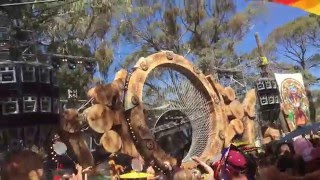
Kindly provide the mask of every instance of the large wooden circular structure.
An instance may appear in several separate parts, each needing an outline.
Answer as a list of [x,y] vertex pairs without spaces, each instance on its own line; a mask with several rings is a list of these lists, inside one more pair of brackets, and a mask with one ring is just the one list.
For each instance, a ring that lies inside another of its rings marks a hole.
[[[126,84],[127,90],[125,93],[125,100],[124,104],[126,115],[126,119],[130,129],[132,129],[132,136],[138,151],[144,159],[154,160],[156,168],[165,169],[163,162],[167,161],[171,164],[175,164],[177,159],[165,153],[161,147],[156,142],[152,133],[148,127],[147,122],[144,105],[143,104],[143,87],[149,74],[154,70],[160,67],[164,67],[172,69],[179,72],[188,78],[193,85],[202,93],[208,103],[210,110],[208,126],[208,134],[204,133],[202,139],[205,138],[207,140],[204,148],[199,153],[195,154],[205,161],[211,158],[214,154],[219,153],[222,147],[222,141],[219,137],[219,131],[225,129],[227,122],[223,122],[223,116],[222,103],[221,99],[202,72],[189,61],[182,56],[166,51],[164,52],[160,52],[149,56],[145,58],[140,58],[136,65],[134,70],[127,79]],[[191,158],[190,161],[186,160],[184,164],[192,163]],[[193,126],[192,128],[198,128]],[[191,143],[196,143],[192,141]]]
[[[135,157],[141,156],[145,161],[154,166],[155,171],[169,172],[168,162],[172,167],[181,161],[184,167],[192,167],[196,165],[190,158],[197,155],[203,161],[211,160],[215,154],[220,154],[223,147],[228,147],[236,135],[250,144],[254,144],[255,132],[255,124],[254,120],[255,104],[256,99],[254,90],[249,91],[242,103],[237,100],[233,89],[223,86],[214,80],[212,76],[205,76],[200,70],[184,57],[169,51],[163,51],[144,58],[140,58],[130,73],[123,69],[116,74],[114,81],[109,84],[96,86],[88,92],[88,96],[93,100],[92,102],[104,107],[102,112],[89,107],[82,113],[91,129],[105,136],[111,130],[118,140],[111,144],[101,138],[100,142],[104,142],[105,150],[111,153],[117,151]],[[94,119],[99,119],[99,123],[91,123]]]

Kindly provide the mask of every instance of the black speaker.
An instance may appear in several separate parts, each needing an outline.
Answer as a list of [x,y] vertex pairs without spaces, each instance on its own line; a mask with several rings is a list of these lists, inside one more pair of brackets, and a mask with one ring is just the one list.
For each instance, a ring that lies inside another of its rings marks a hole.
[[256,87],[257,91],[260,91],[265,89],[265,86],[264,81],[260,80],[262,81],[258,80],[256,84]]
[[265,106],[269,104],[268,101],[268,96],[266,95],[260,95],[259,98],[260,102],[260,106]]
[[278,119],[280,111],[280,95],[277,84],[276,80],[272,78],[261,78],[256,81],[256,93],[258,101],[259,111],[258,109],[259,118],[265,121],[274,121]]
[[59,88],[56,86],[55,75],[53,68],[45,64],[36,62],[14,61],[5,61],[0,63],[0,126],[2,127],[9,126],[7,127],[48,124],[57,124],[59,119]]

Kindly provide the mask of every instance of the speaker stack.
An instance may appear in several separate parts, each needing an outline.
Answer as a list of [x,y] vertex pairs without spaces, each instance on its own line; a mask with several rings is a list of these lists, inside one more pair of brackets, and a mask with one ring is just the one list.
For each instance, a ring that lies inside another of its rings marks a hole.
[[280,99],[280,95],[277,83],[275,79],[273,78],[261,78],[256,81],[256,91],[258,100],[259,108],[258,115],[259,113],[259,119],[263,120],[264,121],[274,122],[274,121],[278,120],[280,112],[280,104],[281,100]]
[[57,80],[55,72],[50,66],[38,62],[16,61],[4,61],[0,63],[0,135],[1,133],[0,142],[8,146],[2,146],[13,150],[21,148],[36,146],[41,147],[46,140],[45,139],[53,127],[57,126],[59,121],[59,90],[57,84]]

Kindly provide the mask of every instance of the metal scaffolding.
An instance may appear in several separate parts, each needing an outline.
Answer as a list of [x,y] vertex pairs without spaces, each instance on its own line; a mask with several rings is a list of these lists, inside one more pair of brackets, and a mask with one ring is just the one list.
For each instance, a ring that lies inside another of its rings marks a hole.
[[217,68],[213,68],[213,74],[216,80],[222,85],[226,87],[230,86],[231,87],[235,90],[236,96],[239,99],[243,98],[246,93],[248,89],[246,80],[244,75],[242,71],[233,69],[227,69]]

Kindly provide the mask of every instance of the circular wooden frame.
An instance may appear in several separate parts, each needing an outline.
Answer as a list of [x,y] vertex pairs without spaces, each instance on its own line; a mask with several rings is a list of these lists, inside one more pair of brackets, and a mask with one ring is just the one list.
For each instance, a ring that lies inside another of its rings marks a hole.
[[[223,144],[221,139],[219,137],[219,131],[224,130],[226,123],[223,119],[222,104],[224,102],[219,100],[219,95],[216,93],[204,74],[195,66],[189,61],[182,56],[173,53],[169,51],[164,51],[151,55],[146,58],[140,58],[136,64],[135,68],[131,75],[127,85],[127,89],[124,102],[125,106],[127,121],[134,141],[138,151],[144,159],[153,163],[156,170],[166,171],[167,167],[164,162],[169,162],[173,166],[176,162],[175,158],[168,155],[158,146],[153,137],[153,136],[146,123],[143,105],[142,103],[143,87],[148,76],[151,71],[158,67],[169,67],[185,75],[203,94],[211,104],[211,112],[210,116],[212,120],[209,124],[214,132],[210,132],[208,142],[200,158],[204,161],[211,159],[213,155],[220,152]],[[193,166],[194,163],[187,164]]]

